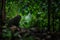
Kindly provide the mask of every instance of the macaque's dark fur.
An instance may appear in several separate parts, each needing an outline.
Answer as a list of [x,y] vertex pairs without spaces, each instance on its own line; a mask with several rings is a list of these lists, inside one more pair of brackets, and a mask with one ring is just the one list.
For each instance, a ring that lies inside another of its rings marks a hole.
[[20,14],[19,16],[18,14],[17,16],[13,18],[10,20],[9,21],[7,26],[9,27],[13,27],[11,26],[13,25],[18,27],[19,26],[19,22],[21,18]]

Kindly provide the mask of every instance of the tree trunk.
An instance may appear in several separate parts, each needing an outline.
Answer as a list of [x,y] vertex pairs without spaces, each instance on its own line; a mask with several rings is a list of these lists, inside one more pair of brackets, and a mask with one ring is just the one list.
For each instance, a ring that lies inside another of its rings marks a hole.
[[5,16],[6,18],[5,8],[5,4],[6,0],[2,0],[2,23],[3,21],[2,25],[6,24],[5,23],[5,18],[6,20]]
[[51,0],[48,0],[48,31],[50,31],[50,22],[51,10]]
[[5,0],[0,0],[0,7],[1,5],[0,10],[0,40],[2,40],[2,26],[4,25],[5,15]]

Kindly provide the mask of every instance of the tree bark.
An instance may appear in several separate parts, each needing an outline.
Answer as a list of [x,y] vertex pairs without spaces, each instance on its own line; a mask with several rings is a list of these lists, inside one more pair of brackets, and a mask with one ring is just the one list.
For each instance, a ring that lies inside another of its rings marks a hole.
[[2,25],[6,24],[5,23],[6,16],[5,9],[5,4],[6,0],[2,0],[2,23],[3,21]]
[[50,23],[52,22],[50,22],[51,10],[51,0],[48,0],[48,31],[50,31]]
[[0,9],[0,40],[2,40],[2,26],[4,25],[5,15],[5,0],[0,0],[1,5],[0,6],[1,6]]

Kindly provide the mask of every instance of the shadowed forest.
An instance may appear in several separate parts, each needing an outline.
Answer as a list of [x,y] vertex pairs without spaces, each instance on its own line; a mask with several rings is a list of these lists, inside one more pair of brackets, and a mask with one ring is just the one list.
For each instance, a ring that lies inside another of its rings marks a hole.
[[0,0],[0,40],[60,40],[60,0]]

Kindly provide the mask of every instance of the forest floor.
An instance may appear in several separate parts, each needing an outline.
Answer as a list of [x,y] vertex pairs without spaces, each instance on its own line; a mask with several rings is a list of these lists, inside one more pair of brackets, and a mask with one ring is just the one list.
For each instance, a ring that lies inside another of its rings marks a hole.
[[[26,35],[27,33],[26,37],[30,36],[34,36],[35,40],[60,40],[60,32],[56,32],[55,30],[55,32],[51,32],[44,30],[35,30],[37,29],[33,30],[29,29],[31,30],[23,30]],[[22,33],[23,33],[23,32],[22,31]]]

